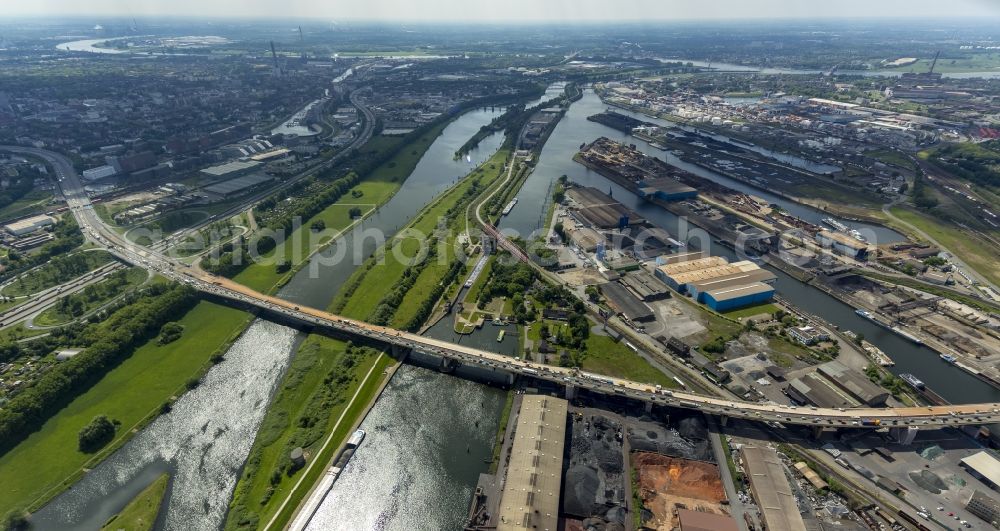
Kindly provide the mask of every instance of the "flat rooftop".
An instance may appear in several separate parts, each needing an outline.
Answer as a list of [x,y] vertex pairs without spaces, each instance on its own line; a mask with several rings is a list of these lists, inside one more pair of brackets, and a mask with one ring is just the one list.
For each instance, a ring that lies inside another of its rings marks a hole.
[[707,290],[705,293],[711,296],[714,300],[718,302],[751,295],[756,295],[762,293],[773,292],[774,288],[770,285],[758,282],[735,287],[722,288],[722,289]]
[[806,528],[801,516],[782,464],[775,451],[767,447],[743,446],[742,451],[744,466],[751,484],[751,489],[762,513],[768,531],[799,531]]
[[557,531],[558,519],[564,448],[568,408],[568,402],[563,399],[540,395],[523,395],[520,411],[518,415],[506,478],[499,508],[498,531],[528,529],[546,531]]
[[[685,260],[668,263],[661,265],[658,269],[665,274],[672,275],[718,266],[727,265],[728,261],[726,258],[718,256],[710,256],[706,257],[702,257],[689,260]],[[702,253],[692,253],[700,255]]]
[[981,451],[977,453],[962,459],[960,462],[962,465],[980,475],[994,485],[1000,485],[1000,462],[986,451]]
[[201,170],[203,174],[216,177],[220,177],[235,172],[247,170],[257,166],[261,163],[253,161],[233,161],[224,164],[205,168]]
[[599,286],[601,293],[607,297],[608,301],[631,321],[641,321],[654,319],[655,315],[651,308],[628,291],[624,286],[617,282],[610,282]]

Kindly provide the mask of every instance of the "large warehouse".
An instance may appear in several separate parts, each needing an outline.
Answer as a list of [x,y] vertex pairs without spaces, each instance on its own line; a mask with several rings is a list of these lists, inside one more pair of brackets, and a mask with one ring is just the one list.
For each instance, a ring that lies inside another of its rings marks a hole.
[[230,179],[252,173],[261,163],[253,161],[233,161],[225,164],[205,168],[200,171],[201,176],[206,178],[219,180]]
[[523,396],[517,419],[506,477],[500,502],[498,530],[511,530],[530,529],[542,531],[555,531],[558,527],[558,518],[568,406],[567,400],[548,396],[527,394]]
[[727,258],[716,256],[705,256],[699,253],[685,253],[677,256],[666,255],[657,259],[658,266],[654,271],[656,277],[678,292],[688,294],[697,301],[705,304],[714,310],[721,312],[770,301],[774,294],[774,288],[770,285],[777,279],[774,274],[761,268],[751,261],[728,262]]
[[14,236],[20,236],[31,233],[48,226],[55,225],[55,219],[46,215],[38,215],[13,222],[4,226],[5,231]]
[[609,195],[591,187],[574,187],[567,190],[567,195],[577,204],[577,208],[572,214],[584,224],[599,229],[607,229],[622,228],[632,225],[640,225],[645,223],[645,219]]
[[724,312],[744,307],[767,303],[773,299],[775,289],[771,286],[758,281],[754,283],[733,287],[711,290],[704,292],[704,303],[710,308],[718,312]]
[[678,181],[678,180],[668,177],[659,178],[644,180],[638,185],[640,186],[639,193],[644,197],[650,197],[667,201],[674,201],[686,199],[691,199],[697,197],[697,190]]
[[610,305],[630,321],[635,322],[647,322],[655,319],[655,315],[652,309],[621,284],[617,282],[611,282],[600,285],[601,293],[606,297]]

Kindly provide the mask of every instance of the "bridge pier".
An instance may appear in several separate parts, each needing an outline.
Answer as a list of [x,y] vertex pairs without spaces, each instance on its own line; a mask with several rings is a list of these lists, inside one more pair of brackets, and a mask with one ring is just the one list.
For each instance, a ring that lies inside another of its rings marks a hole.
[[456,361],[452,359],[446,357],[442,357],[439,366],[439,371],[443,373],[449,373],[454,372],[458,365]]
[[577,395],[577,387],[572,384],[567,384],[565,387],[565,393],[564,398],[569,401],[571,401],[575,399]]
[[817,440],[821,439],[825,429],[823,426],[814,426],[812,429],[812,434],[813,438]]
[[390,355],[397,360],[402,361],[409,355],[410,349],[396,344],[390,344]]
[[720,418],[720,425],[725,428],[728,424],[729,420],[729,416],[723,414]]
[[647,414],[651,413],[653,404],[652,402],[647,401],[645,404],[644,409]]

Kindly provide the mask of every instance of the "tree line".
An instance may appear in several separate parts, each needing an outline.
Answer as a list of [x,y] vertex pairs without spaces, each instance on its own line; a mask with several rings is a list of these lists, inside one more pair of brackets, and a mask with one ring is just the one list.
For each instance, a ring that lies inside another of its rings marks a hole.
[[83,352],[64,362],[55,365],[32,385],[10,400],[0,412],[0,454],[10,450],[30,433],[38,429],[55,413],[100,380],[103,376],[131,354],[148,340],[157,335],[164,324],[187,312],[198,300],[197,293],[190,287],[177,284],[156,284],[144,290],[143,296],[134,298],[132,303],[116,311],[106,321],[72,329],[58,339],[58,343],[83,347]]

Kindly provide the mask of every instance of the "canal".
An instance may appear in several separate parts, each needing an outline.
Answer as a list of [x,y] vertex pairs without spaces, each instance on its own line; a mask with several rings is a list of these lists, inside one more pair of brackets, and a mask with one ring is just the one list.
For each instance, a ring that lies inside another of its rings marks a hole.
[[[633,143],[646,154],[662,159],[701,176],[763,198],[806,220],[817,223],[827,214],[754,188],[750,186],[678,160],[670,154],[652,147],[640,140],[598,123],[587,121],[587,117],[603,111],[606,107],[592,90],[586,89],[582,99],[574,103],[553,132],[542,151],[535,170],[527,179],[518,196],[519,201],[510,215],[502,219],[499,227],[523,235],[533,235],[544,222],[546,208],[554,185],[558,177],[565,174],[573,181],[605,191],[655,224],[677,235],[679,224],[678,217],[663,209],[643,201],[634,194],[572,160],[581,144],[591,142],[601,136],[628,143]],[[777,269],[768,268],[778,276],[775,286],[778,293],[798,307],[844,329],[859,333],[888,354],[896,363],[893,373],[912,373],[945,398],[953,403],[992,402],[1000,400],[1000,391],[956,367],[946,363],[931,349],[914,344],[854,314],[854,309],[822,291],[799,281]],[[903,240],[898,233],[880,226],[841,220],[846,224],[875,237],[879,243]],[[734,259],[734,252],[720,245],[712,245],[710,252]],[[616,110],[642,120],[657,121],[646,116],[622,110]]]
[[[97,529],[162,472],[169,472],[173,478],[157,530],[216,530],[222,525],[235,484],[273,393],[303,335],[290,328],[257,319],[225,354],[226,361],[212,368],[200,386],[178,399],[171,413],[158,418],[68,490],[32,516],[35,530]],[[353,249],[358,244],[360,258],[369,256],[378,240],[358,237],[373,229],[390,237],[425,205],[498,149],[503,139],[498,134],[485,139],[470,155],[471,159],[454,160],[454,152],[482,126],[504,111],[500,108],[471,110],[449,124],[426,152],[396,196],[330,248],[312,258],[318,267],[304,267],[279,293],[283,298],[317,308],[325,308],[356,266]],[[405,368],[401,382],[417,380],[430,389],[424,394],[463,398],[460,404],[484,404],[496,410],[499,391],[430,371]],[[450,453],[462,451],[476,439],[469,434],[454,432],[452,422],[434,417],[417,421],[428,438]],[[483,440],[491,438],[497,430],[487,422],[478,430]],[[339,247],[347,249],[346,260],[327,260]],[[469,501],[463,490],[459,499],[437,501],[463,505]],[[462,425],[464,430],[474,431],[475,422]],[[379,443],[378,431],[366,443]],[[462,485],[474,489],[474,478]],[[415,387],[402,383],[400,389],[407,390]],[[476,452],[485,451],[477,442]],[[428,489],[422,481],[419,489]]]

